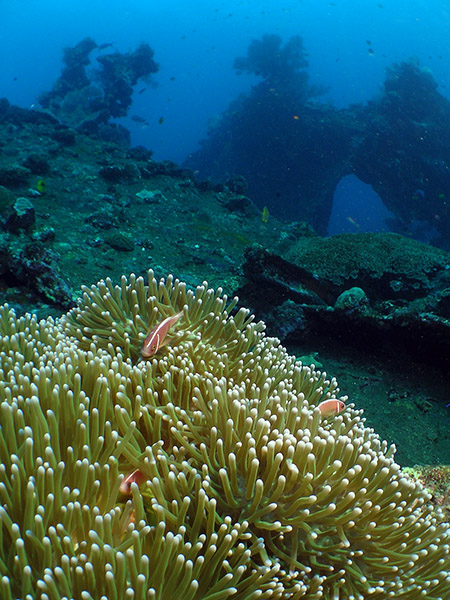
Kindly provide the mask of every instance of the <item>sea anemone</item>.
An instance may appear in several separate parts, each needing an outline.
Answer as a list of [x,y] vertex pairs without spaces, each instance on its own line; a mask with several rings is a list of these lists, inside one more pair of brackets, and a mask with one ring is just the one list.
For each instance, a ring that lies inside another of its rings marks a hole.
[[[0,596],[6,600],[39,598],[53,600],[66,598],[222,600],[231,596],[239,600],[267,599],[384,600],[388,598],[444,600],[450,596],[449,525],[436,520],[426,491],[394,462],[394,451],[363,423],[362,412],[350,404],[340,414],[322,415],[318,405],[327,399],[340,399],[336,381],[294,360],[275,338],[265,337],[263,323],[255,323],[249,312],[205,284],[192,290],[171,277],[157,282],[150,270],[147,286],[141,277],[123,278],[119,287],[106,280],[85,290],[78,306],[58,320],[16,316],[6,305],[0,310],[1,358],[0,375]],[[181,310],[183,314],[170,331],[168,343],[147,361],[139,353],[148,330]],[[121,481],[136,470],[143,476],[122,494]]]

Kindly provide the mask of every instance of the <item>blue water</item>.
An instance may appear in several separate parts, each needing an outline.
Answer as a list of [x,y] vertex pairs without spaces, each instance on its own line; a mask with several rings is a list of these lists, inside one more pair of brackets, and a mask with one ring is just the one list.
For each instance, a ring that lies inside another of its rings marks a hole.
[[[128,0],[64,0],[0,0],[0,51],[2,58],[0,77],[0,94],[19,106],[30,107],[36,105],[39,94],[50,88],[62,69],[62,48],[74,45],[88,35],[99,43],[114,42],[113,50],[124,52],[132,50],[144,41],[150,44],[161,69],[152,78],[155,85],[145,84],[136,88],[143,93],[136,93],[129,116],[120,120],[131,131],[133,145],[141,144],[153,150],[155,159],[168,159],[181,163],[206,135],[208,128],[238,95],[249,90],[256,80],[253,76],[237,74],[232,65],[235,57],[244,55],[251,40],[267,33],[279,34],[285,41],[292,35],[301,35],[309,57],[309,74],[311,83],[325,85],[330,89],[320,100],[340,108],[365,101],[379,94],[387,65],[416,56],[421,64],[431,70],[442,94],[450,98],[450,9],[447,0],[293,0],[283,2],[279,0]],[[354,220],[362,230],[384,230],[386,211],[378,197],[355,181],[345,181],[339,187],[328,232],[355,231]],[[355,210],[355,194],[359,199],[356,205],[370,207],[370,223]],[[147,123],[136,123],[130,118],[134,115],[142,117]]]

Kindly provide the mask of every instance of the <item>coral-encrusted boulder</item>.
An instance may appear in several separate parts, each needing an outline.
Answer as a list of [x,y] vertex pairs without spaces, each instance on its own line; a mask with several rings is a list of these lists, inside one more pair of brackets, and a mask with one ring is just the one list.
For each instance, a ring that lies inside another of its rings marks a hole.
[[5,230],[15,233],[21,230],[30,231],[35,224],[35,210],[32,203],[29,199],[22,197],[18,197],[14,204],[7,209],[7,213],[4,224]]

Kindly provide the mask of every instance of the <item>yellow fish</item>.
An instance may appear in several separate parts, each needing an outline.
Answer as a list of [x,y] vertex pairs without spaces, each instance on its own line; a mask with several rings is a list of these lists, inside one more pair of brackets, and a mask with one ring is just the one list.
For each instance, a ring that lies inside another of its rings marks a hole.
[[268,209],[267,206],[264,206],[264,207],[261,214],[261,218],[264,223],[267,223],[269,219],[270,214]]
[[36,187],[37,191],[41,194],[44,194],[46,191],[46,183],[44,179],[39,179],[37,182]]

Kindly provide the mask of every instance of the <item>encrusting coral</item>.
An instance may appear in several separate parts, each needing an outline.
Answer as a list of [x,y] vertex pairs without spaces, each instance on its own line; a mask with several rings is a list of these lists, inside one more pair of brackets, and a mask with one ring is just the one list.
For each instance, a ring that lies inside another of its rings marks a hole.
[[403,470],[410,474],[423,485],[426,491],[430,493],[431,497],[431,503],[435,506],[440,508],[438,517],[446,521],[450,521],[450,465],[416,465],[413,467],[408,467]]
[[[270,599],[384,600],[388,598],[442,600],[450,597],[449,527],[434,517],[427,493],[394,462],[394,451],[364,424],[360,411],[348,404],[340,414],[322,414],[318,403],[339,397],[336,381],[294,360],[276,339],[265,337],[262,323],[254,323],[249,312],[203,284],[193,291],[171,277],[157,283],[150,271],[148,285],[134,275],[115,286],[108,280],[86,289],[78,306],[60,319],[37,321],[34,316],[17,317],[5,305],[0,312],[1,353],[0,414],[0,598],[5,599],[152,599],[221,600],[231,596],[239,600]],[[180,311],[184,312],[169,331],[167,344],[146,361],[139,353],[148,330]],[[121,481],[136,470],[143,476],[122,494]]]

